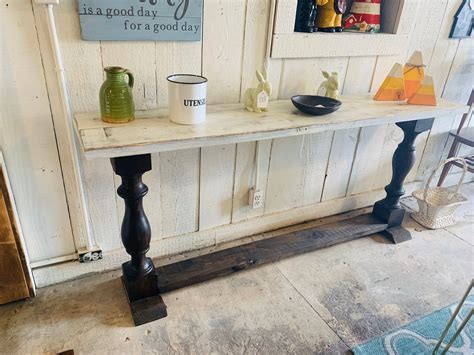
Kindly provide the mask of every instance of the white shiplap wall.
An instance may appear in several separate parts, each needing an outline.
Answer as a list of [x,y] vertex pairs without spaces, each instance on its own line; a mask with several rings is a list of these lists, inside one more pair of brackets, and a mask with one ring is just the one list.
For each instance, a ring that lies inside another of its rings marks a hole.
[[[389,179],[391,154],[402,136],[393,124],[260,142],[259,167],[259,188],[267,192],[264,209],[252,210],[246,205],[248,189],[253,186],[256,143],[246,143],[157,154],[153,156],[154,170],[144,176],[151,191],[144,201],[153,231],[152,256],[168,255],[203,247],[278,227],[280,222],[291,223],[370,204],[374,191],[383,187]],[[136,76],[135,100],[139,110],[167,105],[166,75],[177,72],[201,73],[209,78],[209,103],[239,102],[247,88],[256,82],[254,71],[264,64],[271,0],[204,0],[204,30],[202,43],[166,42],[85,42],[80,40],[78,18],[73,0],[64,0],[56,9],[60,40],[63,51],[73,112],[96,111],[98,107],[98,91],[103,79],[103,66],[118,65],[129,68]],[[58,165],[61,158],[67,190],[71,166],[54,149],[56,144],[51,116],[61,120],[50,50],[42,8],[31,4],[29,0],[15,0],[6,8],[6,1],[1,0],[0,14],[12,24],[1,33],[11,42],[2,41],[2,51],[13,57],[21,75],[13,80],[6,76],[11,70],[2,64],[2,87],[36,85],[41,105],[31,109],[28,99],[12,91],[7,112],[2,98],[2,114],[23,108],[19,117],[22,123],[12,126],[2,117],[1,141],[9,166],[30,253],[36,261],[70,254],[82,246],[83,237],[73,238],[68,221],[62,178]],[[298,93],[315,93],[322,79],[321,70],[339,71],[344,94],[363,93],[376,90],[394,61],[404,61],[411,50],[422,49],[430,73],[435,77],[438,93],[444,97],[465,103],[471,91],[473,63],[472,39],[460,40],[447,39],[453,16],[462,0],[406,0],[416,18],[402,27],[409,36],[408,52],[398,56],[285,59],[271,59],[268,72],[274,88],[272,98],[287,98]],[[119,228],[124,203],[114,195],[120,181],[114,176],[108,160],[82,161],[94,240],[106,251],[104,263],[86,266],[71,263],[61,272],[55,268],[37,270],[37,282],[41,285],[59,281],[85,273],[115,267],[126,257],[121,247]],[[446,152],[447,131],[456,126],[459,118],[437,120],[432,131],[421,136],[418,143],[419,159],[409,181],[424,177]],[[47,142],[47,150],[16,150],[8,137],[16,133],[30,140],[33,128],[33,114],[43,122],[39,131]],[[54,165],[54,173],[47,181],[36,176],[21,175],[31,163],[34,168],[41,160]],[[23,186],[34,181],[41,188],[55,186],[49,201]],[[37,209],[27,200],[31,194],[41,210],[48,206],[48,215],[39,221]],[[66,147],[60,138],[65,135],[60,125],[55,124],[61,154]],[[80,224],[73,214],[72,223],[76,234],[81,234]],[[52,231],[60,231],[53,243],[45,243]],[[7,44],[15,41],[16,51]],[[301,216],[295,217],[295,211],[301,211]]]

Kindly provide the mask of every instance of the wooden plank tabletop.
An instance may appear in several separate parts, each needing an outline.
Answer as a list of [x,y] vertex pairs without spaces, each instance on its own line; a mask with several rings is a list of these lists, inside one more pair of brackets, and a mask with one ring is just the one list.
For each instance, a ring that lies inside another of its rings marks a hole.
[[380,102],[372,100],[371,96],[341,96],[343,104],[340,110],[329,115],[321,116],[310,116],[300,112],[293,106],[290,100],[271,101],[269,112],[260,114],[249,112],[240,104],[208,105],[206,123],[194,126],[178,125],[168,119],[168,109],[137,111],[135,121],[125,124],[112,124],[101,121],[99,113],[84,113],[75,115],[75,129],[80,141],[86,159],[116,157],[176,150],[216,145],[268,139],[356,127],[360,127],[444,116],[448,119],[453,119],[454,115],[467,113],[467,106],[439,99],[438,106],[421,106],[409,105],[404,102]]

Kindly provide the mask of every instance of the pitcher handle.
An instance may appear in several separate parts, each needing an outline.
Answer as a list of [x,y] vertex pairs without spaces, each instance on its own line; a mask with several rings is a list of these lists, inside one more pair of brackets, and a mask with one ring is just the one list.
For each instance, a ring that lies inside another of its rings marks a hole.
[[127,70],[126,69],[125,74],[127,74],[129,79],[128,82],[128,84],[130,88],[133,88],[134,84],[134,77],[131,71]]

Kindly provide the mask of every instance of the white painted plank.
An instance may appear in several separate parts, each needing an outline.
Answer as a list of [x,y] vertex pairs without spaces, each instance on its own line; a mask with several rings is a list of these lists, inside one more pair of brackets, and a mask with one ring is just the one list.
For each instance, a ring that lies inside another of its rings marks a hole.
[[[448,77],[442,97],[452,100],[466,104],[472,90],[474,79],[474,58],[472,55],[472,38],[465,40],[461,40]],[[462,115],[458,114],[449,115],[436,118],[433,127],[428,138],[425,153],[419,166],[417,176],[421,179],[427,178],[431,172],[445,155],[449,149],[446,145],[449,131],[457,128]]]
[[[75,2],[62,2],[56,8],[57,14],[56,19],[61,47],[63,51],[71,108],[73,112],[99,110],[99,90],[104,80],[103,67],[103,60],[100,42],[86,42],[81,40],[79,21],[77,14]],[[98,239],[94,241],[105,251],[121,247],[118,224],[119,220],[117,213],[116,196],[114,186],[114,174],[108,159],[100,159],[95,162],[83,162],[82,169],[90,216],[93,237]]]
[[437,106],[408,105],[400,102],[375,102],[368,94],[359,96],[342,96],[343,105],[338,111],[330,115],[316,117],[303,114],[295,109],[289,100],[271,101],[269,112],[258,115],[248,111],[240,104],[208,105],[206,122],[193,126],[178,125],[169,121],[166,109],[137,112],[136,120],[126,125],[114,125],[101,121],[96,113],[76,115],[76,129],[86,156],[89,158],[122,156],[234,143],[321,132],[331,130],[360,127],[429,118],[449,114],[461,114],[467,111],[467,106],[439,99]]
[[157,93],[155,71],[156,64],[155,53],[155,42],[123,42],[105,41],[101,43],[101,50],[103,67],[114,66],[119,66],[129,69],[135,77],[134,89],[133,90],[134,101],[136,109],[152,109],[157,107]]
[[387,125],[378,125],[380,126],[363,127],[360,132],[359,141],[354,161],[349,183],[348,188],[347,195],[352,195],[368,191],[373,190],[379,173],[378,168],[386,133]]
[[272,52],[271,54],[272,58],[304,58],[325,57],[360,56],[374,56],[379,55],[384,56],[397,55],[406,51],[408,36],[403,34],[365,34],[345,32],[336,34],[318,33],[299,33],[295,32],[290,34],[274,34],[273,39]]
[[[249,191],[255,184],[256,164],[259,164],[259,173],[257,187],[264,192],[266,191],[271,146],[272,140],[259,141],[259,147],[258,162],[255,161],[257,142],[250,142],[237,144],[237,149],[234,187],[233,204],[232,223],[256,217],[262,216],[264,212],[264,207],[256,209],[252,209],[249,205]],[[265,203],[265,195],[264,197],[264,205]]]
[[303,205],[308,205],[317,203],[321,201],[326,175],[328,161],[334,132],[330,131],[305,136],[305,147],[306,163],[304,175],[304,182],[302,202]]
[[328,164],[326,180],[324,187],[322,200],[325,201],[343,197],[346,195],[349,180],[360,129],[358,128],[351,129],[339,130],[334,132],[334,136]]
[[[101,43],[102,64],[104,68],[110,66],[120,66],[129,69],[133,74],[135,78],[135,83],[133,92],[136,109],[149,109],[156,108],[157,104],[156,62],[155,53],[156,51],[154,42],[116,42],[106,41]],[[149,193],[144,199],[144,207],[151,225],[152,231],[152,238],[159,238],[161,235],[161,221],[159,196],[160,190],[159,167],[154,164],[154,171],[144,174],[143,179],[149,188]],[[117,209],[118,226],[120,230],[124,212],[124,202],[120,197],[116,197]],[[121,183],[121,177],[114,175],[115,188],[117,189]],[[159,164],[159,155],[153,155],[153,163]],[[110,195],[108,199],[113,200],[115,195]],[[140,53],[139,57],[136,53]]]
[[99,159],[95,160],[83,160],[84,173],[84,180],[91,221],[91,229],[95,242],[101,247],[103,251],[109,251],[122,247],[119,226],[123,218],[123,214],[119,217],[117,213],[117,199],[121,199],[116,195],[113,171],[109,159]]
[[73,147],[70,140],[74,134],[68,125],[68,121],[69,117],[64,113],[61,93],[57,77],[56,67],[53,54],[47,21],[47,12],[45,6],[37,5],[33,8],[38,38],[43,64],[43,68],[46,81],[54,128],[60,160],[70,218],[72,226],[72,230],[76,249],[86,248],[87,244],[87,228],[83,214],[82,198],[80,184],[82,183],[75,180],[77,178],[71,151]]
[[199,229],[203,230],[230,223],[231,221],[233,192],[234,170],[235,164],[236,148],[236,144],[201,148],[201,166],[200,173],[201,173],[200,196]]
[[[359,133],[359,128],[345,130],[335,131],[332,144],[330,157],[329,159],[326,180],[324,187],[323,200],[328,200],[345,196],[348,185]],[[377,57],[350,57],[344,82],[343,89],[343,94],[361,94],[369,92],[373,73]]]
[[32,262],[69,254],[75,251],[55,137],[51,114],[33,13],[30,1],[0,1],[0,21],[2,37],[1,45],[0,86],[1,93],[0,98],[1,115],[0,124],[0,147],[3,151],[29,255]]
[[266,192],[265,215],[297,207],[302,204],[302,196],[304,185],[304,174],[306,161],[304,158],[304,140],[303,136],[297,136],[277,139],[273,140],[271,152],[270,162]]
[[266,42],[269,28],[269,15],[271,0],[262,0],[258,1],[247,1],[245,20],[243,62],[241,84],[241,101],[247,88],[255,87],[258,83],[255,73],[256,69],[260,70],[263,68],[265,61]]
[[273,33],[285,34],[289,34],[294,32],[295,22],[296,16],[292,16],[292,14],[296,14],[297,4],[298,0],[272,0],[277,2],[276,7],[275,19]]
[[203,33],[202,54],[203,75],[207,77],[209,81],[208,88],[208,103],[224,103],[239,102],[241,89],[240,91],[244,35],[246,0],[206,0],[204,4]]
[[168,107],[168,87],[167,76],[180,73],[201,75],[201,42],[155,42],[156,48],[154,69],[156,72],[156,77],[157,101],[159,107]]
[[453,24],[454,17],[460,5],[460,0],[449,0],[445,11],[443,20],[441,24],[437,40],[434,47],[433,54],[430,61],[426,63],[428,66],[428,71],[434,78],[435,88],[435,92],[441,95],[448,77],[454,57],[456,53],[460,40],[448,38]]
[[[148,174],[145,178],[150,190],[148,200],[145,200],[152,228],[152,239],[166,238],[191,232],[196,231],[198,227],[199,184],[200,148],[193,150],[169,153],[152,154],[152,162],[153,168],[152,175]],[[157,101],[159,107],[168,107],[168,87],[167,76],[176,73],[201,74],[201,42],[155,42],[155,61]],[[172,244],[175,238],[171,238],[165,243]],[[203,242],[195,242],[196,247],[198,247]]]
[[162,226],[162,234],[164,238],[197,231],[198,227],[199,199],[199,173],[200,149],[186,150],[162,153],[160,155],[161,200]]
[[279,98],[284,99],[290,98],[294,95],[299,95],[303,94],[316,95],[320,85],[325,79],[321,72],[323,71],[334,72],[338,72],[341,84],[343,83],[346,73],[349,57],[335,58],[285,59],[283,62]]

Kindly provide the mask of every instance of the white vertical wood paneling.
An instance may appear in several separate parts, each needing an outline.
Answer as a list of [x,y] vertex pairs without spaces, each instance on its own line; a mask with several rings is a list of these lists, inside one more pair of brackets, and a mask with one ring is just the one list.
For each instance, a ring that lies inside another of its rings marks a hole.
[[265,214],[269,214],[280,211],[293,208],[301,204],[304,184],[304,174],[306,161],[304,158],[304,136],[297,136],[293,137],[287,137],[273,140],[271,151],[271,158],[269,168],[267,185],[266,190]]
[[121,247],[120,229],[119,227],[123,213],[119,216],[117,212],[117,200],[120,199],[116,194],[115,180],[109,159],[98,159],[94,160],[83,161],[85,169],[84,180],[91,219],[91,227],[94,238],[97,244],[104,250],[113,250]]
[[1,62],[0,67],[1,110],[0,125],[0,149],[3,150],[20,219],[30,259],[34,262],[73,253],[74,247],[64,189],[45,80],[43,72],[39,46],[31,3],[25,0],[17,1],[2,1],[0,3]]
[[[81,40],[79,21],[76,11],[75,3],[71,1],[62,2],[56,9],[57,13],[56,20],[63,53],[69,92],[73,112],[94,111],[99,109],[99,90],[104,78],[103,72],[101,46],[99,42],[86,42]],[[86,195],[90,212],[91,227],[96,244],[105,250],[110,250],[120,247],[120,240],[115,192],[114,175],[109,160],[87,161],[83,160],[83,179],[87,188]]]
[[302,201],[302,205],[308,205],[318,203],[321,201],[326,174],[329,155],[334,132],[328,131],[329,132],[324,132],[305,136],[305,145],[306,163],[304,175],[304,181]]
[[271,0],[261,0],[259,1],[247,1],[245,20],[243,62],[241,80],[241,99],[248,88],[256,86],[258,82],[256,78],[255,71],[257,69],[261,70],[265,62],[265,55],[267,36],[269,30],[268,23]]
[[[163,153],[152,155],[154,176],[146,176],[146,179],[159,179],[159,187],[152,182],[148,183],[150,189],[149,206],[145,205],[149,211],[152,207],[153,201],[160,200],[155,214],[150,216],[150,220],[155,221],[157,230],[162,229],[152,235],[153,238],[168,237],[198,231],[200,168],[200,149]],[[201,74],[201,42],[155,42],[155,52],[156,92],[158,107],[168,106],[168,91],[167,76],[176,73]]]
[[133,93],[135,105],[137,110],[141,110],[155,108],[157,104],[157,88],[155,68],[156,64],[155,51],[155,42],[125,42],[103,41],[101,45],[102,63],[104,68],[110,66],[120,66],[128,69],[134,74],[135,78]]
[[201,170],[199,228],[203,230],[230,223],[231,221],[234,173],[236,150],[236,144],[225,145],[201,148]]
[[156,72],[156,94],[159,108],[168,106],[168,95],[167,76],[180,73],[195,74],[201,75],[201,42],[155,42],[156,48],[155,56],[156,56],[154,69]]
[[[265,208],[254,210],[248,207],[248,189],[253,186],[255,142],[210,148],[171,152],[153,155],[154,170],[143,177],[150,190],[144,202],[154,235],[167,251],[204,247],[220,241],[212,230],[196,235],[196,231],[290,209],[329,200],[374,189],[386,185],[390,177],[392,152],[401,139],[401,130],[393,125],[347,130],[260,142],[260,169],[259,188],[266,191]],[[271,0],[209,0],[204,2],[203,42],[88,42],[80,40],[78,18],[73,0],[61,2],[57,9],[57,20],[61,44],[64,54],[73,111],[98,110],[98,92],[103,80],[103,66],[120,65],[131,69],[136,77],[135,100],[138,108],[150,108],[167,105],[167,75],[177,72],[203,74],[209,78],[209,103],[238,102],[247,88],[256,84],[254,71],[264,63]],[[345,95],[375,91],[395,61],[404,62],[412,50],[422,50],[430,73],[434,76],[438,95],[465,102],[472,86],[472,40],[453,40],[447,38],[459,0],[406,0],[399,31],[409,35],[408,51],[398,56],[289,59],[273,59],[268,62],[269,77],[274,89],[271,99],[288,98],[295,94],[315,94],[322,80],[321,70],[339,72]],[[22,120],[12,121],[3,119],[0,137],[8,161],[21,158],[23,167],[54,166],[52,175],[57,174],[58,164],[57,154],[50,151],[46,142],[52,135],[51,114],[41,93],[33,106],[21,107]],[[94,236],[105,251],[121,247],[119,232],[124,203],[114,194],[119,178],[114,176],[108,161],[84,162],[84,174]],[[447,150],[446,132],[460,122],[457,116],[451,120],[436,120],[430,135],[426,133],[418,139],[418,161],[408,180],[424,176]],[[19,38],[21,43],[32,43],[22,54],[9,47],[2,59],[12,59],[18,65],[39,55],[30,2],[22,0],[9,4],[8,21],[18,34],[27,33]],[[61,153],[66,156],[58,118],[61,114],[53,86],[57,85],[51,66],[51,58],[42,16],[35,6],[36,21],[49,92]],[[73,246],[69,230],[66,241],[53,238],[47,249],[43,240],[35,234],[29,242],[36,250],[38,260],[70,253]],[[42,133],[41,147],[30,152],[25,144],[13,151],[11,137],[20,130]],[[2,79],[11,77],[19,82],[35,78],[27,93],[45,86],[38,63],[25,75],[11,72],[11,65]],[[59,228],[64,221],[36,220],[36,214],[25,209],[32,227],[47,236],[50,227]],[[276,32],[293,32],[294,18],[276,18]],[[42,172],[31,176],[35,182],[31,186],[51,186],[52,177]],[[21,169],[12,185],[20,186],[25,183],[26,172]],[[64,193],[54,195],[52,204],[64,204]],[[297,0],[281,0],[278,6],[295,7]],[[19,127],[34,111],[36,120]],[[5,107],[19,106],[13,98],[8,103]],[[66,179],[68,160],[62,159]],[[6,38],[16,38],[15,34],[8,29]],[[55,179],[54,190],[63,185]],[[190,233],[181,239],[171,237]],[[2,5],[2,15],[7,13]]]
[[242,68],[243,49],[246,3],[246,0],[206,0],[204,3],[203,34],[202,55],[203,75],[208,78],[208,103],[233,103],[240,101],[240,91]]
[[[219,0],[211,0],[204,2],[204,22],[202,62],[203,74],[209,79],[208,92],[208,102],[239,102],[241,94],[242,64],[244,49],[244,33],[246,13],[246,0],[240,0],[225,1]],[[236,145],[201,148],[201,169],[199,226],[200,230],[211,228],[231,222],[234,176]]]
[[279,99],[286,99],[298,94],[316,94],[321,83],[325,80],[321,71],[338,72],[341,83],[343,83],[345,77],[349,59],[348,57],[343,57],[339,58],[316,58],[294,59],[287,59],[283,60],[283,64],[280,88]]
[[[351,172],[352,165],[360,128],[356,128],[337,131],[334,134],[328,165],[326,180],[323,195],[323,200],[328,200],[336,198],[344,197],[346,193]],[[347,71],[342,92],[345,94],[361,94],[369,92],[377,57],[351,57],[348,61]]]
[[168,237],[193,232],[198,230],[199,206],[199,184],[200,150],[195,149],[172,152],[160,153],[161,200],[162,228],[162,233],[163,237]]
[[347,129],[343,130],[334,131],[334,136],[328,164],[326,180],[324,187],[322,200],[324,201],[344,197],[346,194],[352,166],[359,133],[359,129]]
[[234,186],[232,223],[256,217],[262,216],[264,212],[264,207],[256,209],[249,208],[249,190],[255,186],[255,167],[257,163],[259,167],[259,173],[257,187],[265,193],[266,188],[271,146],[272,140],[259,141],[259,151],[258,162],[255,161],[257,142],[249,142],[238,144],[237,149]]
[[80,192],[76,178],[74,163],[72,157],[70,138],[71,133],[69,129],[66,114],[63,110],[60,89],[57,76],[47,21],[47,12],[45,7],[40,5],[33,5],[34,16],[43,64],[43,68],[47,86],[49,99],[59,154],[62,172],[66,193],[69,212],[76,250],[87,246],[87,229],[84,223]]
[[365,127],[360,130],[359,141],[353,164],[352,170],[347,191],[347,195],[352,195],[367,191],[371,191],[376,183],[379,172],[378,168],[378,164],[381,154],[387,128],[387,124],[378,126]]
[[[466,104],[473,86],[474,78],[474,58],[472,54],[472,39],[464,39],[459,41],[459,45],[454,58],[451,68],[442,96],[445,98]],[[447,132],[458,127],[461,117],[454,117],[450,120],[444,117],[435,119],[433,127],[428,138],[424,154],[418,169],[418,179],[426,179],[444,155],[445,157],[450,147],[446,147],[448,136]]]
[[[102,64],[104,68],[110,66],[120,66],[128,69],[134,74],[135,80],[133,92],[136,109],[149,109],[157,107],[157,92],[155,46],[155,42],[115,42],[107,41],[101,43]],[[144,207],[152,228],[152,238],[159,238],[161,235],[161,212],[159,200],[160,187],[159,172],[159,155],[153,155],[153,171],[144,175],[143,179],[149,188],[149,192],[144,201]],[[124,202],[121,198],[116,197],[118,225],[119,231],[124,214]],[[121,178],[115,174],[114,178],[115,186],[115,190],[121,185]],[[118,243],[115,247],[121,247],[120,238],[114,238]]]

